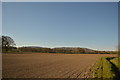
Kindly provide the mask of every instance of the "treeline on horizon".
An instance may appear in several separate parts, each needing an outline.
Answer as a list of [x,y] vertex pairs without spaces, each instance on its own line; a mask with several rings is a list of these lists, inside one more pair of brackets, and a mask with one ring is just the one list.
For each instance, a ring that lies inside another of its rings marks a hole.
[[59,53],[74,54],[112,54],[117,52],[113,51],[99,51],[86,48],[74,47],[67,47],[53,48],[38,47],[15,47],[16,45],[14,41],[11,37],[7,36],[2,36],[1,35],[0,40],[2,43],[3,44],[0,44],[1,49],[2,47],[2,53],[17,52],[17,53],[20,52],[30,52],[45,53]]
[[[99,51],[85,48],[81,48],[77,47],[79,48],[75,48],[73,47],[74,48],[68,47],[66,47],[62,48],[64,47],[58,48],[40,48],[36,47],[38,48],[34,47],[17,47],[19,48],[15,47],[10,47],[8,51],[6,52],[27,52],[40,53],[60,53],[73,54],[113,54],[116,52],[112,51]],[[2,48],[2,52],[5,53],[6,51],[6,50],[3,46]]]

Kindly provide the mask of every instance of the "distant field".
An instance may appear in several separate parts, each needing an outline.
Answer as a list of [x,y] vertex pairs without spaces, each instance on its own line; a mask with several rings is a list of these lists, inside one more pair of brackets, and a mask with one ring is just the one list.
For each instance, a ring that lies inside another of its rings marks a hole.
[[92,74],[91,70],[93,66],[100,57],[105,56],[114,56],[116,55],[106,54],[63,54],[45,53],[34,53],[30,54],[3,54],[3,72],[3,78],[92,78],[91,74]]

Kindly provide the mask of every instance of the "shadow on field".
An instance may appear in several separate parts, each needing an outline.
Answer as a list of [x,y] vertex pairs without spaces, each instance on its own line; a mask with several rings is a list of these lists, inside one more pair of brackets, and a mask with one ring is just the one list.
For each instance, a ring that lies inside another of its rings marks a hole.
[[106,58],[112,65],[111,69],[112,67],[112,71],[115,75],[116,76],[112,79],[116,80],[120,80],[120,72],[118,67],[115,67],[117,66],[110,61],[111,60],[115,58],[116,57],[109,57],[111,58]]

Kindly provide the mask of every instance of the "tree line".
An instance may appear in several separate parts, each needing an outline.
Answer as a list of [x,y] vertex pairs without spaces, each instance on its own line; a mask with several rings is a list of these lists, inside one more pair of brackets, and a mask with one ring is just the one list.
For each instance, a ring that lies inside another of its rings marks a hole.
[[60,53],[73,54],[111,54],[115,52],[109,51],[98,51],[94,50],[90,51],[87,51],[83,48],[65,48],[67,49],[61,48],[39,48],[25,47],[20,47],[19,46],[18,51],[23,52],[34,52],[47,53]]
[[2,44],[0,44],[1,48],[2,48],[2,52],[4,53],[11,52],[31,52],[46,53],[59,53],[74,54],[109,54],[114,53],[116,52],[108,51],[101,51],[93,50],[85,48],[75,47],[65,47],[55,48],[51,48],[37,47],[15,47],[16,43],[15,45],[15,42],[11,37],[7,36],[2,36],[1,35],[0,40]]

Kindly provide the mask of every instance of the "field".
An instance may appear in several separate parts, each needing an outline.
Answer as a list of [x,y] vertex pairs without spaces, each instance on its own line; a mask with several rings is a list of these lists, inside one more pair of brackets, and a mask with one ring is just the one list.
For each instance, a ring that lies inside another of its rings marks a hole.
[[96,62],[97,61],[103,56],[114,56],[116,55],[104,54],[63,54],[45,53],[33,53],[31,54],[3,54],[2,58],[3,66],[2,72],[3,74],[3,78],[92,78],[92,68]]

